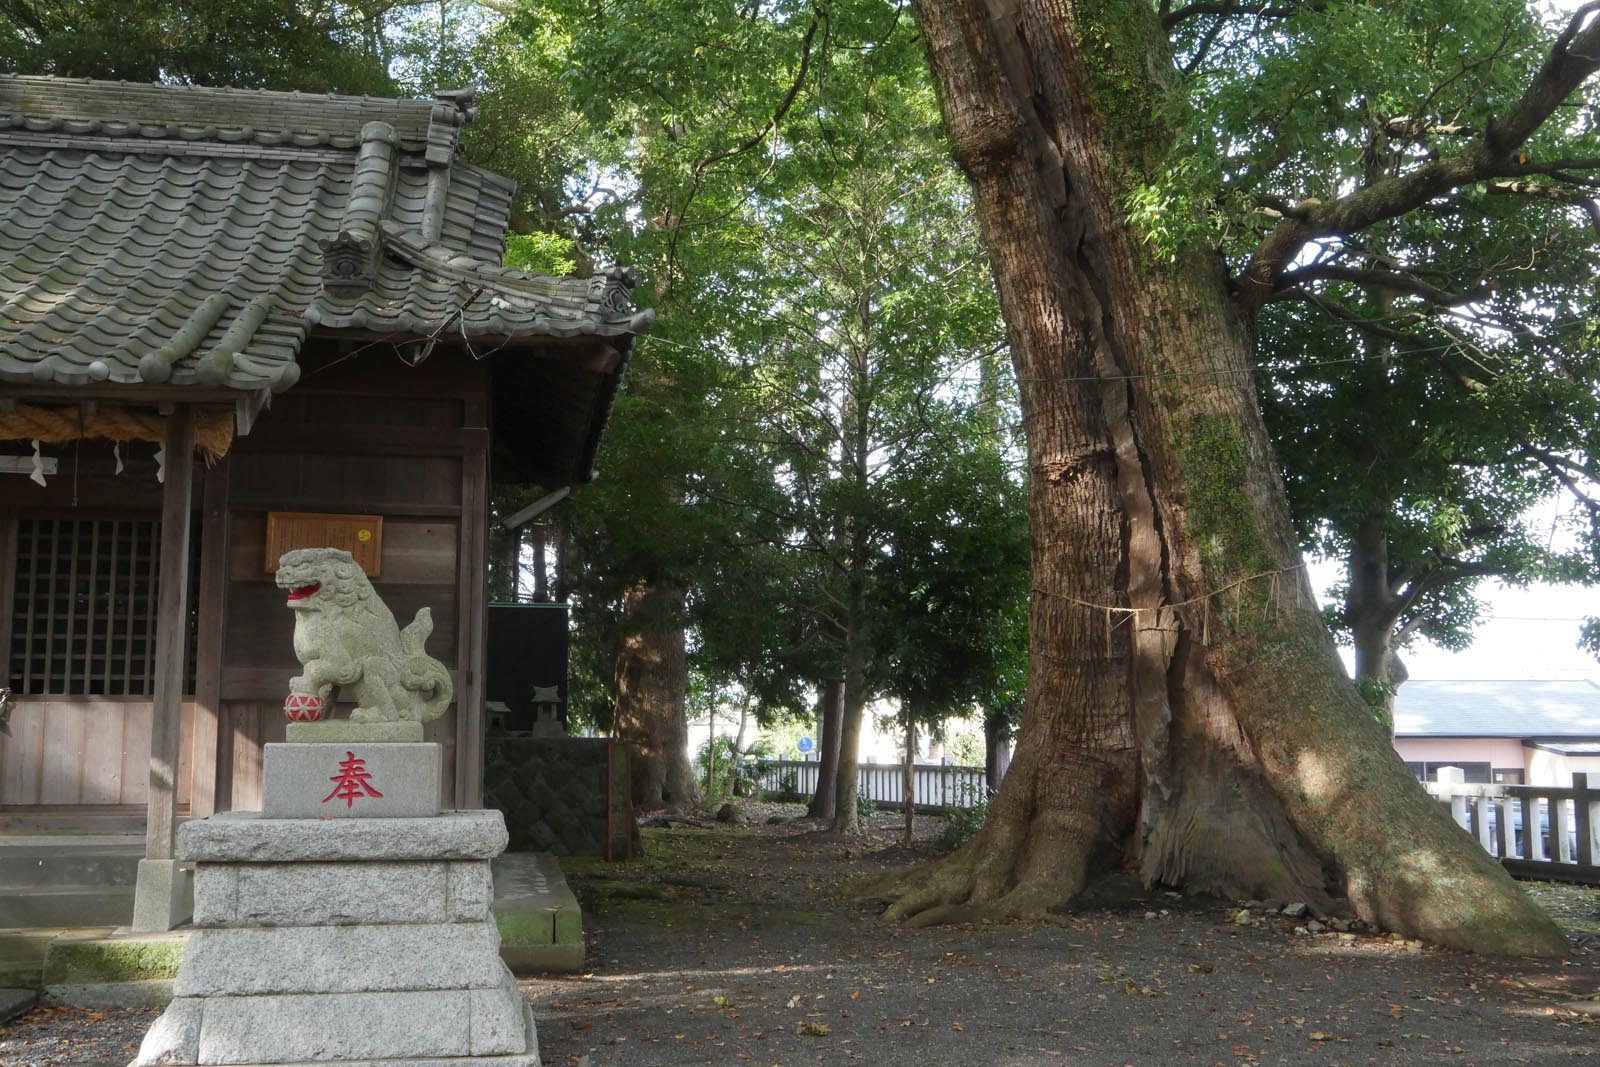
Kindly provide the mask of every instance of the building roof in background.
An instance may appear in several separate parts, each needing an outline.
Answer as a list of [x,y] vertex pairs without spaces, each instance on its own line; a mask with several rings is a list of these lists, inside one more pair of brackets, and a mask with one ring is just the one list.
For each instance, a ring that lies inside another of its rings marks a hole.
[[[0,75],[0,382],[27,386],[162,385],[256,392],[289,388],[299,378],[298,352],[309,332],[383,340],[423,358],[434,341],[507,352],[501,363],[542,342],[589,341],[570,369],[551,369],[572,346],[544,344],[536,381],[576,424],[561,444],[567,469],[546,480],[584,480],[632,342],[653,320],[631,306],[632,275],[618,270],[593,278],[550,278],[501,267],[514,183],[459,160],[460,130],[474,115],[472,91],[441,93],[433,100],[398,100]],[[616,358],[595,358],[596,347],[612,350]]]
[[1399,687],[1394,712],[1396,737],[1423,737],[1600,738],[1600,686],[1588,681],[1558,680],[1451,681],[1410,680]]

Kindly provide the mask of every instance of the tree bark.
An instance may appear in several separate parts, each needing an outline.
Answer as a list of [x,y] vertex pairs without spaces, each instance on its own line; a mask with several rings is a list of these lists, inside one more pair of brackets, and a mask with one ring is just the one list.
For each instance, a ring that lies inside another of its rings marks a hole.
[[[844,687],[833,831],[842,834],[859,834],[859,739],[869,695],[867,689],[867,609],[866,605],[868,540],[866,525],[861,516],[851,516],[845,525],[844,541],[848,549],[845,576],[845,606],[842,630]],[[852,350],[840,461],[846,478],[854,484],[857,499],[866,499],[870,480],[872,390],[870,386],[870,353],[858,347]],[[871,320],[870,288],[862,286],[855,316],[864,327]]]
[[1394,649],[1395,628],[1403,609],[1390,576],[1388,541],[1377,519],[1368,518],[1360,524],[1350,550],[1345,620],[1350,629],[1355,656],[1355,678],[1363,696],[1392,734],[1394,698],[1399,687],[1409,674]]
[[992,791],[999,787],[1003,772],[1002,759],[1005,745],[1010,741],[1010,726],[1002,715],[989,714],[985,716],[984,723],[985,747],[985,782],[988,789]]
[[543,522],[532,526],[530,533],[532,540],[534,581],[532,597],[535,603],[542,603],[549,601],[546,537],[547,529]]
[[970,177],[1010,336],[1028,446],[1033,577],[1029,693],[1016,756],[981,833],[946,861],[901,883],[889,916],[930,921],[973,909],[1035,915],[1068,903],[1095,875],[1131,862],[1147,881],[1230,897],[1297,899],[1330,911],[1348,904],[1363,920],[1435,941],[1485,952],[1559,954],[1566,945],[1558,930],[1410,775],[1345,676],[1309,591],[1277,467],[1254,396],[1249,315],[1232,301],[1219,262],[1203,250],[1160,260],[1139,244],[1119,213],[1126,192],[1159,165],[1168,137],[1154,105],[1172,65],[1155,9],[1144,0],[915,0],[956,158]]
[[819,754],[818,780],[815,792],[808,806],[808,817],[821,820],[832,820],[835,810],[835,794],[839,759],[845,682],[841,679],[828,679],[822,686],[819,702],[817,750]]
[[835,797],[832,830],[837,833],[850,834],[860,833],[859,806],[859,740],[867,701],[864,639],[858,622],[851,622],[844,655],[845,667],[839,747],[835,780]]
[[617,702],[613,734],[628,745],[635,807],[647,810],[665,808],[682,811],[695,809],[701,801],[688,756],[687,717],[687,681],[682,592],[665,586],[641,581],[629,587],[624,595],[621,639],[616,658]]
[[570,593],[569,570],[571,555],[571,535],[570,522],[565,516],[558,520],[558,533],[554,569],[554,598],[557,602],[567,603]]
[[905,745],[902,768],[903,810],[902,847],[910,849],[914,838],[915,791],[915,754],[917,739],[916,720],[908,707],[905,711]]

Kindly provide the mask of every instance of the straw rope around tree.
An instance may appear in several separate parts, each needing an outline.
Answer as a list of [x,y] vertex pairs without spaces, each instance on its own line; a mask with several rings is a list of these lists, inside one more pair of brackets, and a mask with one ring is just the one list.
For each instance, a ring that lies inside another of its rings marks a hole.
[[[54,408],[20,404],[9,410],[0,411],[0,439],[37,440],[43,444],[60,444],[82,439],[133,440],[164,444],[166,437],[166,418],[152,411],[140,410],[114,405],[103,405],[91,411],[74,408]],[[209,464],[227,453],[234,437],[234,420],[231,411],[197,409],[195,420],[195,444]]]

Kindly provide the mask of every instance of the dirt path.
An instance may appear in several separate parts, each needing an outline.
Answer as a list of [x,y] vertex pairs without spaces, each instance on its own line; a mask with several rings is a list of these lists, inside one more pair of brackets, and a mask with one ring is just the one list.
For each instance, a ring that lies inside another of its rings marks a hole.
[[[1600,992],[1600,951],[1585,946],[1557,964],[1491,961],[1361,934],[1296,934],[1294,920],[1252,914],[1252,925],[1236,925],[1238,907],[1108,886],[1090,909],[1052,924],[1008,924],[914,930],[888,926],[846,893],[853,880],[926,857],[893,849],[895,818],[880,814],[869,840],[845,845],[791,826],[646,832],[648,858],[628,865],[563,861],[585,906],[592,973],[578,978],[527,981],[547,1067],[662,1067],[707,1064],[762,1067],[864,1061],[901,1067],[1121,1067],[1126,1064],[1469,1065],[1600,1063],[1600,1019],[1563,1007]],[[8,1067],[124,1067],[153,1012],[40,1011],[0,1029],[0,1063]],[[1591,892],[1579,906],[1600,907],[1600,892]],[[939,824],[921,819],[918,832],[926,838]]]
[[1108,886],[1099,906],[1056,924],[1008,924],[912,931],[886,925],[843,892],[850,879],[908,863],[905,853],[873,854],[893,840],[892,819],[879,815],[875,841],[850,847],[785,827],[730,831],[666,830],[649,835],[651,856],[620,881],[615,868],[576,864],[571,876],[589,915],[592,974],[581,980],[530,982],[546,1063],[559,1066],[589,1056],[591,1067],[876,1062],[934,1067],[1158,1064],[1564,1064],[1588,1057],[1600,1064],[1600,1021],[1560,1006],[1600,991],[1600,952],[1576,947],[1569,961],[1552,965],[1494,962],[1358,933],[1296,934],[1294,920],[1254,915],[1255,925],[1236,925],[1237,906]]

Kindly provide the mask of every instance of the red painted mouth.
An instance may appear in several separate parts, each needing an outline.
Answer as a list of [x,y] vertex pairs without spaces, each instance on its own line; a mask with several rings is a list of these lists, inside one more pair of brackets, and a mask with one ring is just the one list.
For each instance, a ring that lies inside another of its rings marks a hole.
[[321,588],[320,583],[314,583],[291,589],[287,598],[290,601],[305,599],[315,595]]

